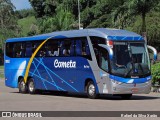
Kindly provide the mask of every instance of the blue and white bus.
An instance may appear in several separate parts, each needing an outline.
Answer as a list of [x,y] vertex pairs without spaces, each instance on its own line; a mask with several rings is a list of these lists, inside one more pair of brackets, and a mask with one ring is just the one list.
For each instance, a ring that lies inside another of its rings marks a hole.
[[100,28],[96,28],[94,29],[90,29],[76,30],[56,32],[45,34],[28,37],[18,38],[13,38],[6,40],[5,47],[5,56],[4,54],[5,62],[5,82],[6,86],[14,88],[19,88],[19,93],[27,93],[34,94],[38,90],[44,90],[63,91],[68,92],[87,93],[89,98],[96,98],[100,94],[107,94],[118,95],[124,98],[130,98],[132,94],[149,93],[151,88],[151,73],[150,60],[147,48],[151,49],[154,53],[154,58],[158,57],[155,49],[151,46],[147,46],[142,36],[130,31],[116,29]]

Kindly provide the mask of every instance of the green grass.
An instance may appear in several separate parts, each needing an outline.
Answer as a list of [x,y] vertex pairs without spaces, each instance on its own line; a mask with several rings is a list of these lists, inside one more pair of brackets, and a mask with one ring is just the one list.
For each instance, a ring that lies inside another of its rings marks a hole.
[[1,67],[0,65],[0,70],[5,68],[4,67],[3,64]]
[[0,78],[4,78],[4,66],[0,66]]
[[36,20],[34,16],[28,16],[28,17],[18,20],[18,24],[21,28],[22,32],[22,36],[26,36],[28,32],[29,32],[32,25],[36,23]]

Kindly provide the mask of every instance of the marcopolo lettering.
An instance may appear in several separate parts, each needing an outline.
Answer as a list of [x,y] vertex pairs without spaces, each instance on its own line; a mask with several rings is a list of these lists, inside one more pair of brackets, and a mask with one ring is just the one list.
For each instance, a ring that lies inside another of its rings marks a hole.
[[58,61],[58,60],[57,58],[54,62],[54,67],[57,68],[76,68],[76,62],[71,60],[66,62],[62,61]]

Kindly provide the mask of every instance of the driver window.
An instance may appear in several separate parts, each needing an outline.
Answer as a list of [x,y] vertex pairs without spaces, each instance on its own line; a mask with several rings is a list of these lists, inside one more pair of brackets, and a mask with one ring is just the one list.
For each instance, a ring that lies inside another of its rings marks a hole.
[[99,67],[105,71],[107,71],[108,73],[109,69],[109,58],[108,51],[104,49],[101,48],[99,51],[98,56],[97,62],[98,62]]

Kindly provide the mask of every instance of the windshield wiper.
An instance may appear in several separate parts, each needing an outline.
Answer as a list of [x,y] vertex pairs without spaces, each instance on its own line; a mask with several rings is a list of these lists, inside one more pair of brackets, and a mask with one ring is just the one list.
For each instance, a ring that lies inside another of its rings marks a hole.
[[[132,67],[125,75],[126,78],[130,73],[131,71],[135,69],[135,64],[134,63],[130,63],[132,64]],[[139,68],[141,69],[142,73],[142,75],[144,75],[144,71],[142,65],[139,63],[137,63]],[[140,76],[139,72],[138,73]],[[133,66],[133,64],[134,64],[134,65]]]
[[131,74],[129,73],[134,69],[134,65],[133,64],[135,63],[131,63],[132,67],[128,72],[126,72],[124,76],[127,77],[129,75],[127,74]]
[[142,66],[139,62],[138,65],[142,71],[143,76],[144,75],[144,71]]

